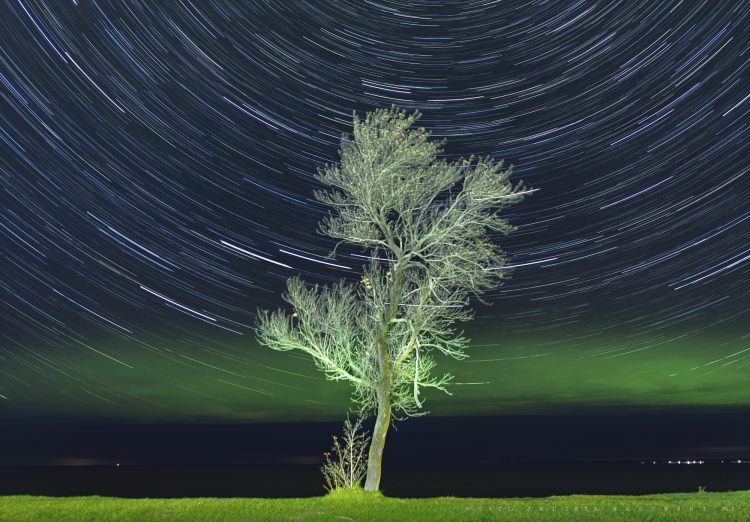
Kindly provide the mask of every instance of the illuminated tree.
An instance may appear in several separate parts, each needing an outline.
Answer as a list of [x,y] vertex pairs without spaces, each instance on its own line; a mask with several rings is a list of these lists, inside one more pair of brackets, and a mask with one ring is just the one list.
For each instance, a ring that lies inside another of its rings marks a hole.
[[325,187],[314,196],[332,209],[320,226],[320,233],[364,249],[370,258],[358,285],[344,280],[330,287],[309,286],[298,278],[289,279],[285,299],[293,311],[259,312],[257,324],[260,343],[278,351],[298,350],[309,354],[329,379],[349,381],[353,387],[353,399],[363,413],[376,415],[369,451],[365,490],[379,489],[383,451],[392,416],[418,416],[423,405],[422,390],[430,388],[446,391],[452,375],[434,376],[435,353],[463,360],[468,341],[456,328],[455,323],[473,318],[469,299],[500,285],[508,273],[503,267],[506,257],[493,241],[498,233],[507,234],[515,229],[499,213],[531,192],[509,182],[511,170],[489,158],[473,158],[456,161],[438,159],[444,142],[430,141],[430,132],[412,125],[421,117],[391,108],[369,112],[363,120],[354,115],[353,137],[343,136],[339,163],[319,171],[317,178]]

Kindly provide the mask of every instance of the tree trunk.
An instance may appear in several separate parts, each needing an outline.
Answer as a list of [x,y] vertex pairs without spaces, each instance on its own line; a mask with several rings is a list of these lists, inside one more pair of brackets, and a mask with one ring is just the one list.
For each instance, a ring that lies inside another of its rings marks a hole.
[[366,480],[365,487],[365,491],[378,491],[381,477],[382,465],[382,456],[390,423],[391,411],[390,397],[387,391],[378,395],[378,409],[369,450]]
[[397,316],[404,283],[403,271],[396,266],[393,285],[390,290],[390,302],[383,319],[382,329],[379,335],[378,346],[379,380],[377,394],[377,414],[369,450],[367,470],[365,485],[365,490],[373,492],[379,490],[382,467],[382,457],[391,418],[391,398],[392,374],[391,361],[389,360],[388,335],[393,319]]

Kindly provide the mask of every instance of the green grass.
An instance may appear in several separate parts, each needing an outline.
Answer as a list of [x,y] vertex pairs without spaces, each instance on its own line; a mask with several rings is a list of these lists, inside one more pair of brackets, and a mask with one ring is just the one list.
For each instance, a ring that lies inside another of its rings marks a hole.
[[560,520],[621,520],[678,521],[750,520],[750,492],[664,494],[640,496],[600,496],[578,495],[542,498],[480,499],[455,498],[401,499],[356,491],[304,499],[270,499],[248,498],[225,499],[209,498],[177,499],[129,499],[98,497],[69,497],[65,498],[20,496],[0,497],[0,521],[14,522],[52,520],[75,521],[150,521],[154,520],[205,521],[403,521],[416,522],[503,520],[555,521]]

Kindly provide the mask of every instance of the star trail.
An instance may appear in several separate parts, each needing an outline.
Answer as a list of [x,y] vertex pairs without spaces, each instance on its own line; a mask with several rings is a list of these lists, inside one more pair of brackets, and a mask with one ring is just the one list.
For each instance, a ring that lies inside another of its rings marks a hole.
[[750,128],[750,3],[743,1],[335,1],[282,0],[144,2],[3,0],[0,21],[0,414],[270,418],[323,415],[346,406],[344,389],[324,382],[307,361],[258,348],[253,330],[256,309],[280,306],[285,279],[297,274],[321,284],[358,276],[363,253],[344,249],[329,257],[335,243],[315,231],[326,209],[312,198],[316,169],[336,161],[341,134],[350,131],[352,113],[393,105],[423,113],[422,125],[447,142],[446,156],[490,155],[515,166],[514,177],[537,191],[507,215],[519,231],[500,242],[509,254],[513,278],[488,296],[492,306],[477,304],[472,357],[458,368],[457,407],[487,412],[547,404],[749,404],[743,389],[750,366]]

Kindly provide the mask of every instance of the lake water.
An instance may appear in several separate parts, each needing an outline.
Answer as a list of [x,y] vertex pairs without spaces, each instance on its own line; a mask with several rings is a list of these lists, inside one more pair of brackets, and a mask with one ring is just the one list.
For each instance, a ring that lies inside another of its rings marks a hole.
[[[384,457],[382,488],[387,495],[410,497],[450,495],[459,496],[541,496],[571,494],[637,494],[671,492],[750,490],[750,464],[727,463],[731,460],[750,460],[750,411],[667,411],[638,413],[441,418],[426,417],[398,423],[390,435]],[[195,424],[129,424],[67,420],[48,424],[0,423],[0,494],[75,495],[99,495],[133,497],[253,496],[258,497],[316,496],[323,492],[319,468],[323,453],[331,447],[331,434],[340,433],[341,423]],[[667,464],[668,460],[705,460],[704,464]]]
[[[407,466],[390,465],[384,468],[382,488],[387,495],[403,497],[426,497],[448,495],[464,497],[546,496],[578,493],[583,494],[636,494],[674,492],[695,492],[702,486],[708,491],[750,490],[750,464],[709,462],[695,465],[643,464],[636,462],[558,462],[554,463],[523,463],[483,465]],[[68,466],[0,467],[0,494],[69,495],[96,495],[126,497],[297,497],[320,495],[322,482],[317,466],[310,464],[186,466]]]

